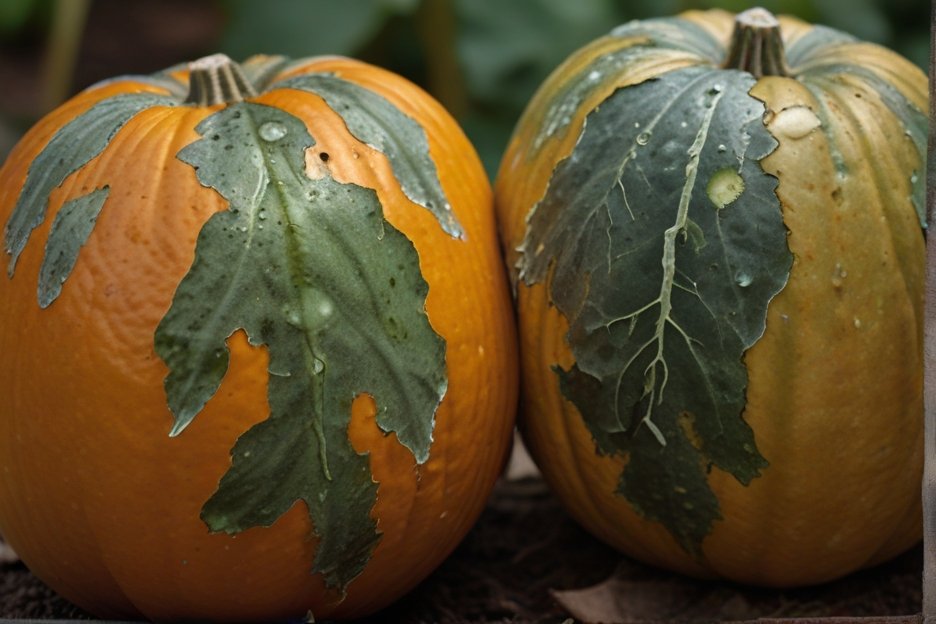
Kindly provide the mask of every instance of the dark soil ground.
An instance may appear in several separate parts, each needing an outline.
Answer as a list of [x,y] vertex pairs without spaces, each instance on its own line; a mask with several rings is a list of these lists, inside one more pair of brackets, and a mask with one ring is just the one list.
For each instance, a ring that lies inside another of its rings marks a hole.
[[[406,624],[467,624],[496,623],[559,624],[571,616],[557,601],[553,591],[586,588],[614,575],[614,607],[634,620],[693,621],[753,620],[759,618],[904,616],[920,611],[922,552],[919,547],[888,564],[821,587],[781,592],[688,580],[626,560],[586,533],[565,513],[540,479],[534,477],[501,481],[477,525],[448,560],[415,591],[372,621]],[[0,618],[67,619],[91,619],[84,613],[55,595],[19,563],[0,565]],[[604,597],[585,607],[586,611],[606,607],[610,598]]]

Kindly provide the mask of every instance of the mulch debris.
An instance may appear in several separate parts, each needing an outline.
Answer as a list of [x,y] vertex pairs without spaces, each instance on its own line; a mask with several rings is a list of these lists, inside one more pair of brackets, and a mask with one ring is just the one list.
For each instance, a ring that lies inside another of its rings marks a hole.
[[[732,584],[689,580],[627,560],[580,528],[564,511],[539,477],[529,477],[516,480],[501,479],[482,517],[453,555],[413,592],[368,622],[394,622],[405,624],[561,624],[571,617],[563,602],[581,617],[588,617],[589,609],[613,607],[629,620],[654,619],[662,621],[712,621],[765,618],[898,616],[919,613],[922,597],[922,548],[918,547],[887,564],[820,587],[781,592],[740,587]],[[50,591],[19,562],[0,564],[0,617],[19,619],[94,619]]]

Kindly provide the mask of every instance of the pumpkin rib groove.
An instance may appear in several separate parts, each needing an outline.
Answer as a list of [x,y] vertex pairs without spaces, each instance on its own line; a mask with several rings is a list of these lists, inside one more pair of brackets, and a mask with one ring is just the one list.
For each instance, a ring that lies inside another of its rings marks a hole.
[[928,95],[925,89],[921,88],[918,81],[909,79],[907,74],[916,69],[908,61],[877,45],[865,43],[845,43],[830,52],[824,52],[824,58],[812,60],[795,69],[805,77],[814,72],[833,72],[839,67],[858,67],[874,74],[884,83],[894,87],[915,106],[922,111],[926,111]]
[[[790,297],[794,292],[789,288],[776,298],[772,304],[775,307],[774,312],[776,315],[777,309],[782,310],[797,309],[804,304],[808,304],[808,290],[803,293],[804,298],[803,303],[795,303]],[[789,226],[792,231],[790,241],[791,249],[798,255],[805,250],[798,250],[797,243],[800,237],[798,232],[811,232],[816,230],[817,225],[807,225],[804,223]],[[832,268],[829,264],[828,273],[823,272],[821,278],[817,277],[810,277],[810,271],[815,271],[815,269],[810,269],[802,266],[802,260],[809,258],[801,258],[791,273],[791,287],[795,279],[801,279],[796,276],[804,276],[808,279],[829,279],[824,276],[832,274]],[[781,184],[778,191],[784,203],[784,210],[786,215],[795,216],[795,212],[790,214],[790,206],[786,206],[787,198],[784,196],[797,189],[795,187],[785,186],[783,180],[790,177],[788,174],[785,179],[781,174]],[[794,380],[795,376],[787,377],[791,374],[782,370],[772,370],[772,375],[776,375]],[[799,361],[796,359],[788,359],[783,356],[770,358],[770,362]],[[799,396],[801,393],[794,387],[790,387],[786,389],[787,395]],[[811,163],[817,159],[808,155],[801,155],[800,158],[804,158]],[[776,164],[771,160],[768,170],[775,168],[781,168],[781,164]],[[771,108],[783,108],[775,102],[772,102],[767,98]],[[815,237],[817,241],[829,238],[828,236],[822,236],[820,235]],[[751,353],[757,352],[759,357],[764,354],[757,350],[761,347],[756,347]],[[795,451],[800,447],[796,444],[791,444],[790,448]],[[830,230],[830,235],[837,237],[837,230]],[[821,169],[821,161],[816,163],[815,167]],[[807,257],[814,253],[814,251],[807,251]],[[810,215],[804,214],[797,219],[801,219]],[[796,180],[790,180],[789,184],[796,184]],[[800,184],[809,184],[810,182],[803,180]],[[825,138],[825,132],[815,138],[821,137]],[[835,247],[833,237],[831,246]],[[828,242],[823,243],[823,245],[830,246]],[[814,153],[819,154],[818,150],[809,153]],[[852,276],[846,279],[851,279],[856,276]],[[752,382],[752,389],[754,388],[753,381]],[[779,439],[783,436],[777,436]],[[765,164],[769,161],[765,160]],[[802,271],[806,271],[805,275]]]
[[[836,83],[827,86],[826,92],[839,103],[835,108],[842,113],[837,117],[842,127],[850,127],[854,136],[859,138],[865,154],[874,154],[876,164],[879,165],[883,162],[889,163],[893,160],[887,158],[892,155],[887,149],[886,133],[881,131],[879,121],[872,116],[866,120],[858,117],[850,105],[854,99],[846,93],[839,94]],[[893,217],[889,208],[894,205],[894,198],[887,192],[888,184],[882,177],[882,166],[871,166],[868,160],[857,157],[849,160],[854,163],[866,165],[866,171],[861,175],[875,181],[871,186],[875,201],[866,202],[865,207],[873,206],[877,208],[879,217],[885,225],[892,223]],[[901,245],[896,244],[894,237],[896,233],[894,227],[882,227],[881,229],[888,237],[889,256],[899,262],[901,269],[897,272],[901,280],[903,296],[900,301],[916,300],[922,294],[911,291],[906,269],[908,260],[900,253]],[[878,138],[876,144],[884,147],[872,148],[868,138],[869,131],[877,129]],[[918,317],[914,325],[918,328],[923,327]],[[917,311],[912,309],[915,316]]]

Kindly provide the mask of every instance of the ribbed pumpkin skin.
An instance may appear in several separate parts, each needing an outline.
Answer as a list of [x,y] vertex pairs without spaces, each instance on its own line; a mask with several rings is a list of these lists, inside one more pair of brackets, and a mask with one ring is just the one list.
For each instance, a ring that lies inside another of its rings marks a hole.
[[[627,458],[599,455],[579,412],[561,393],[554,366],[568,370],[575,360],[566,341],[568,322],[549,300],[548,283],[517,284],[523,394],[522,431],[535,460],[569,512],[596,536],[635,558],[687,574],[772,586],[819,583],[890,558],[916,543],[921,537],[920,483],[922,466],[922,359],[924,239],[911,199],[910,173],[924,170],[903,125],[850,69],[867,69],[887,79],[920,110],[927,111],[927,80],[920,70],[896,55],[871,44],[843,44],[814,63],[842,64],[841,72],[809,90],[794,78],[766,77],[750,93],[767,104],[765,122],[780,145],[761,165],[779,179],[778,194],[794,260],[788,284],[769,304],[765,335],[743,358],[750,375],[744,416],[769,467],[747,487],[715,467],[708,478],[723,516],[702,544],[702,560],[682,549],[662,525],[641,518],[615,490]],[[708,60],[685,51],[655,50],[620,74],[603,76],[594,91],[573,111],[567,132],[543,141],[545,116],[568,80],[600,55],[638,42],[606,36],[575,53],[542,86],[519,123],[503,161],[495,187],[495,201],[509,267],[516,267],[531,208],[543,197],[554,168],[575,146],[587,114],[616,89]],[[818,110],[817,97],[826,108],[828,127],[848,175],[840,178],[825,132],[805,132],[795,118],[803,106]],[[684,13],[678,17],[698,25],[727,45],[734,16],[716,11]],[[788,17],[779,19],[787,48],[814,27]]]
[[[0,465],[0,531],[37,576],[77,605],[105,617],[144,617],[154,620],[276,621],[313,612],[317,618],[362,616],[383,607],[416,585],[452,550],[477,518],[504,462],[511,436],[516,395],[515,337],[508,291],[497,245],[489,184],[473,149],[450,116],[424,92],[398,76],[356,61],[325,57],[289,70],[330,72],[377,91],[424,127],[442,186],[466,235],[462,241],[445,234],[429,212],[406,199],[384,156],[351,136],[342,120],[319,97],[294,90],[273,90],[252,100],[286,110],[304,121],[317,143],[306,156],[310,167],[323,167],[318,152],[329,152],[328,167],[336,179],[376,190],[388,221],[414,242],[429,291],[426,306],[431,325],[447,342],[448,391],[438,410],[429,460],[418,468],[411,453],[375,425],[373,401],[364,396],[355,401],[348,434],[356,451],[370,453],[370,467],[379,487],[373,511],[383,537],[364,572],[349,585],[344,602],[310,571],[316,543],[304,504],[297,504],[270,528],[254,528],[234,536],[209,533],[198,513],[231,463],[231,447],[246,429],[267,417],[267,355],[238,332],[230,338],[231,364],[219,390],[189,429],[175,439],[167,436],[172,422],[163,387],[167,367],[154,352],[154,330],[170,304],[175,288],[192,264],[196,236],[205,220],[228,205],[214,190],[199,185],[193,168],[175,158],[180,149],[198,138],[193,127],[219,107],[153,108],[131,119],[100,157],[72,176],[51,197],[49,215],[19,259],[14,279],[0,278],[0,371]],[[65,196],[110,183],[110,198],[59,299],[43,311],[36,304],[37,273],[50,224]],[[154,87],[121,80],[85,91],[46,117],[17,146],[0,173],[0,222],[7,221],[31,162],[55,130],[106,96]]]

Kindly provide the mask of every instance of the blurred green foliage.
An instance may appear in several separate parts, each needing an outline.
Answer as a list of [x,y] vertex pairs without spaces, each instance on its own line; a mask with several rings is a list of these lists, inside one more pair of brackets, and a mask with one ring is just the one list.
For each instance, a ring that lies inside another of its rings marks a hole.
[[39,8],[43,4],[43,0],[3,0],[0,4],[0,36],[9,36],[20,31]]
[[[353,56],[390,69],[424,86],[456,115],[472,139],[492,176],[515,122],[538,85],[571,52],[623,22],[677,13],[689,9],[722,8],[737,12],[758,4],[739,0],[189,0],[218,8],[223,13],[220,40],[206,43],[207,51],[222,51],[239,60],[256,53],[281,54],[294,57],[327,54]],[[849,32],[860,38],[891,47],[925,68],[929,58],[929,0],[763,0],[759,5],[776,13],[787,13]],[[57,6],[75,0],[0,0],[0,42],[14,40],[23,32],[48,23]]]
[[[626,21],[676,13],[688,9],[722,8],[736,12],[755,6],[744,0],[265,0],[223,0],[228,19],[221,49],[238,59],[257,51],[282,53],[293,56],[329,53],[354,56],[400,72],[426,87],[457,114],[481,154],[489,172],[493,174],[513,126],[527,101],[552,69],[577,48]],[[860,38],[892,47],[923,67],[928,63],[929,35],[929,0],[763,0],[759,5],[776,13],[787,13],[849,32]],[[420,26],[421,14],[443,10],[453,14],[455,26],[451,41],[432,40]],[[430,78],[441,71],[452,81],[461,81],[462,88],[445,90]],[[438,47],[453,46],[457,67],[435,67],[449,52]]]

